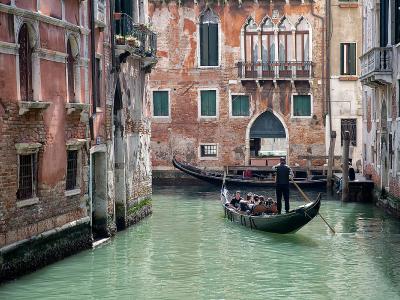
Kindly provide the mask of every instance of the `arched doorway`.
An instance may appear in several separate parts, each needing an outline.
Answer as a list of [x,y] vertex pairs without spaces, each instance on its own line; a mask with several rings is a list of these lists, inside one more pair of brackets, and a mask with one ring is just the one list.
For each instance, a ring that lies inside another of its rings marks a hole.
[[282,119],[271,111],[267,110],[256,117],[249,123],[247,136],[248,138],[247,157],[246,162],[250,163],[250,165],[275,165],[279,160],[279,156],[287,156],[288,151],[288,133],[286,128]]

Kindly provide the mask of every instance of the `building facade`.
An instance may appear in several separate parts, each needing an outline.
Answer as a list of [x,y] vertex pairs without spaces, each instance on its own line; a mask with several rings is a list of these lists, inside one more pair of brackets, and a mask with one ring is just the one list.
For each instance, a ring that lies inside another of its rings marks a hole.
[[298,157],[302,154],[325,155],[325,126],[324,121],[327,109],[324,101],[326,88],[325,9],[323,1],[285,1],[259,2],[245,1],[208,4],[201,2],[170,2],[150,1],[149,14],[154,30],[159,33],[158,50],[159,62],[150,79],[150,96],[152,100],[152,139],[151,143],[153,172],[166,174],[174,169],[171,162],[174,154],[181,159],[199,166],[220,169],[228,165],[252,165],[263,166],[275,164],[278,156],[287,156],[291,164],[302,165],[306,162]]
[[[349,156],[352,160],[353,167],[362,172],[362,134],[363,130],[362,115],[361,83],[359,79],[361,69],[359,58],[362,53],[362,6],[361,1],[350,1],[332,0],[327,15],[329,19],[328,44],[329,59],[327,63],[330,75],[329,82],[329,93],[327,101],[329,108],[326,122],[327,126],[326,143],[327,153],[330,145],[330,128],[336,132],[336,137],[334,151],[335,155],[342,156],[343,136],[345,131],[350,131],[350,151]],[[346,27],[341,25],[346,23]]]
[[400,0],[382,0],[379,5],[373,1],[363,1],[363,34],[364,38],[363,49],[363,54],[360,59],[361,63],[361,77],[363,92],[363,125],[364,129],[363,142],[364,173],[372,178],[380,191],[381,203],[390,210],[400,215],[397,201],[400,197],[400,139],[399,135],[400,123],[400,102],[399,87],[400,81],[399,58],[400,52],[399,48],[400,42]]
[[[0,281],[14,277],[91,246],[94,239],[110,236],[116,231],[136,222],[151,212],[151,166],[149,156],[150,134],[150,108],[145,96],[146,79],[156,61],[156,39],[154,33],[145,26],[148,3],[144,1],[32,0],[1,0],[0,5],[1,32],[0,37],[0,80],[2,87],[0,94],[0,271]],[[121,22],[121,2],[130,10]],[[124,28],[123,34],[115,31]]]

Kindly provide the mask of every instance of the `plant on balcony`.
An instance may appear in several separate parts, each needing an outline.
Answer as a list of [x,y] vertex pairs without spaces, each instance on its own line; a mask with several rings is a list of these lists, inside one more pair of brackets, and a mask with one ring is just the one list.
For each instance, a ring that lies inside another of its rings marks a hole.
[[127,36],[125,39],[129,46],[134,47],[140,47],[140,39],[139,41],[136,37],[132,36]]
[[125,44],[125,40],[124,36],[120,35],[115,35],[115,38],[116,44],[121,45]]

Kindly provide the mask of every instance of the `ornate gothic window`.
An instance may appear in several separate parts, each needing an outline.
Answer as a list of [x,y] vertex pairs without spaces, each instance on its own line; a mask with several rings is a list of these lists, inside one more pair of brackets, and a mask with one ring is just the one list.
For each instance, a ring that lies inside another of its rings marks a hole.
[[245,46],[244,50],[246,67],[246,77],[253,77],[253,78],[257,77],[256,70],[256,66],[258,59],[258,54],[259,44],[257,27],[258,27],[254,20],[250,17],[244,27],[244,40]]
[[293,47],[292,34],[292,27],[290,23],[286,17],[284,17],[278,26],[279,31],[278,32],[278,49],[279,71],[279,75],[282,77],[286,77],[291,75],[291,67],[289,63],[292,59],[292,51]]
[[274,25],[269,17],[263,21],[261,26],[262,48],[261,54],[262,64],[262,72],[263,77],[273,77],[273,63],[275,60],[275,44]]
[[308,77],[310,73],[311,62],[310,53],[310,26],[304,18],[301,18],[297,24],[296,28],[295,39],[295,53],[296,61],[301,63],[296,65],[296,73],[298,77]]
[[33,101],[32,71],[32,48],[30,44],[30,39],[29,32],[27,24],[23,24],[20,29],[18,37],[19,51],[19,63],[20,83],[20,87],[21,101]]
[[218,29],[219,19],[217,15],[209,8],[207,8],[200,17],[200,66],[219,66],[219,36]]

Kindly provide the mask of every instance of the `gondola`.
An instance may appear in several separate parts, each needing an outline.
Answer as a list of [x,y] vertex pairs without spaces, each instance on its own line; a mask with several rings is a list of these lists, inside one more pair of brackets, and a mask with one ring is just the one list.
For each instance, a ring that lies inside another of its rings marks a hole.
[[258,230],[274,233],[286,234],[287,233],[293,233],[297,231],[313,219],[318,214],[321,202],[321,194],[318,194],[317,199],[313,202],[308,203],[284,214],[265,214],[258,216],[253,216],[241,211],[238,211],[229,204],[231,199],[229,192],[224,186],[221,190],[221,200],[225,215],[228,219],[243,226]]
[[[213,172],[205,171],[193,166],[179,161],[174,157],[172,161],[174,167],[182,171],[187,174],[207,182],[221,186],[224,177],[223,172]],[[275,186],[274,180],[269,179],[253,178],[244,178],[238,175],[232,176],[226,176],[225,182],[230,185],[251,186],[266,187],[270,186],[271,187]],[[294,180],[299,186],[306,187],[313,187],[326,185],[326,179],[316,179],[298,178],[294,178]]]

